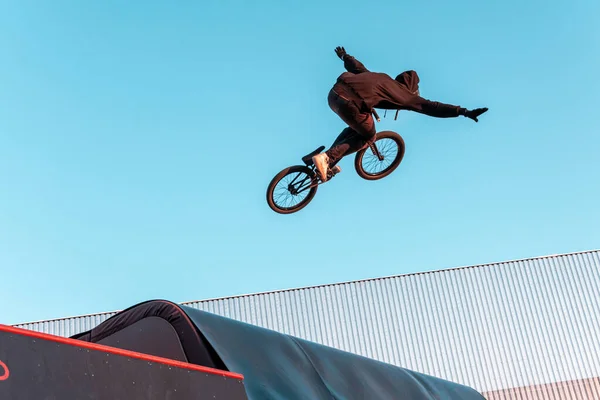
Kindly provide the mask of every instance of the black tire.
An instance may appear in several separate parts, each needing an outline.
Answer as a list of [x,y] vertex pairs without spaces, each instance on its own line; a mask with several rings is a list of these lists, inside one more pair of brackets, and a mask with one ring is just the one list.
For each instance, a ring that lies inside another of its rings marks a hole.
[[[286,168],[277,174],[271,181],[267,189],[266,196],[269,207],[274,211],[281,214],[290,214],[298,211],[307,206],[316,194],[319,182],[313,171],[308,167],[300,165],[297,165]],[[308,192],[305,198],[301,202],[294,206],[286,207],[280,206],[275,203],[274,196],[274,192],[277,184],[287,176],[292,175],[298,175],[301,174],[306,174],[309,181],[304,180],[304,184],[301,187],[306,189],[302,192]]]
[[[400,164],[403,159],[405,151],[405,144],[403,138],[395,132],[391,131],[383,131],[378,133],[375,143],[379,151],[382,152],[381,141],[386,140],[388,143],[391,139],[391,146],[397,148],[397,153],[388,166],[381,171],[376,173],[370,173],[366,172],[363,166],[363,161],[366,154],[375,158],[370,147],[367,147],[358,151],[355,157],[355,168],[358,175],[365,180],[376,180],[384,178],[393,172]],[[384,146],[384,150],[389,146]]]

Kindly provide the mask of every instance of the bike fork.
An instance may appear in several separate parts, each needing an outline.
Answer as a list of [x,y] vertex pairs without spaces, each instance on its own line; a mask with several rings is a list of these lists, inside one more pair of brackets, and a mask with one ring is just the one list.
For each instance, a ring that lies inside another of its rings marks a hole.
[[384,158],[380,153],[378,150],[376,145],[374,144],[376,143],[373,143],[369,145],[369,146],[374,155],[380,160],[378,161],[383,161],[384,159]]

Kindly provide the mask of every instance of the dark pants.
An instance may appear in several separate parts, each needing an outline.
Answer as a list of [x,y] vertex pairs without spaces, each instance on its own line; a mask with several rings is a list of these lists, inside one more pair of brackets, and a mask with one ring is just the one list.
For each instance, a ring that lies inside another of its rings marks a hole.
[[328,101],[330,107],[348,126],[339,135],[326,153],[330,159],[329,164],[331,168],[340,161],[343,157],[356,152],[374,140],[376,132],[374,120],[371,114],[361,111],[356,104],[347,97],[343,93],[339,94],[333,89],[329,92]]

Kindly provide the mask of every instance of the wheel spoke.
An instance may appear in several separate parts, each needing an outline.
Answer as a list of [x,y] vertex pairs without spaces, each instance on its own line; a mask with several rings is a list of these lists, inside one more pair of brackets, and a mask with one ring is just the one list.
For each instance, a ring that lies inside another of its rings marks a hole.
[[[272,198],[277,207],[281,209],[290,209],[296,207],[303,202],[304,202],[310,193],[310,190],[314,187],[312,178],[304,171],[290,173],[281,178],[273,190],[273,194]],[[296,192],[292,194],[291,188]]]
[[367,175],[372,176],[382,175],[391,168],[397,158],[398,158],[400,149],[399,144],[396,140],[387,137],[376,140],[375,145],[379,154],[382,156],[383,160],[380,160],[378,156],[371,151],[367,151],[363,152],[361,163],[363,172]]

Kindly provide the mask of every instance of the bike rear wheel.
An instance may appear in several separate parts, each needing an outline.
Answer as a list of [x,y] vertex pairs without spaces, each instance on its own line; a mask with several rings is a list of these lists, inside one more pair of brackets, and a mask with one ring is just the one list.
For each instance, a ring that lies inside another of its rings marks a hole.
[[[290,214],[298,211],[305,207],[309,204],[316,194],[319,182],[313,170],[305,166],[298,165],[286,168],[277,174],[272,180],[268,186],[266,196],[269,207],[274,211],[281,214]],[[278,204],[280,197],[284,199]],[[295,204],[293,204],[294,200],[300,200]]]
[[405,150],[405,145],[404,141],[400,135],[392,131],[383,131],[378,133],[375,142],[370,146],[360,150],[356,153],[355,160],[355,168],[358,175],[362,178],[368,180],[376,180],[384,178],[393,172],[400,164],[404,156]]

